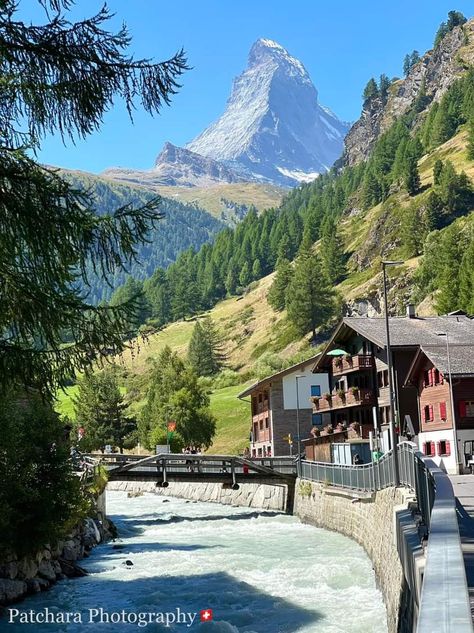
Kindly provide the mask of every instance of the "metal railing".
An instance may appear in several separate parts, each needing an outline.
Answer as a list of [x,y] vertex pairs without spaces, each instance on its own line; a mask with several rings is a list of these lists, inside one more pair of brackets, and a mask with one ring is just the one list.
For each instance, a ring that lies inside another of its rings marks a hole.
[[[398,447],[400,483],[414,492],[419,513],[429,538],[426,553],[426,560],[416,629],[417,633],[473,633],[468,590],[456,512],[456,501],[449,477],[431,460],[423,456],[412,442],[403,442]],[[391,450],[377,462],[356,466],[351,466],[303,461],[299,466],[299,476],[305,479],[356,491],[374,492],[394,485],[393,468],[393,454]]]

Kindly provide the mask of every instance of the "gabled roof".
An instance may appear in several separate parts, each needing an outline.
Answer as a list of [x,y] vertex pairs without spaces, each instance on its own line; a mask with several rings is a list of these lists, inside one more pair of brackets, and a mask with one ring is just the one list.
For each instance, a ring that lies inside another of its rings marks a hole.
[[255,390],[264,386],[278,378],[281,378],[307,365],[310,365],[315,363],[321,354],[316,355],[296,364],[289,367],[263,379],[251,385],[237,396],[239,399],[245,397],[249,395]]
[[[445,338],[438,334],[447,332],[450,344],[474,344],[474,321],[465,315],[453,315],[426,317],[390,317],[389,322],[391,347],[416,348],[422,345],[442,348],[446,346]],[[383,349],[386,345],[385,317],[345,317],[337,328],[323,353],[313,368],[316,372],[323,364],[327,353],[336,346],[340,346],[343,342],[353,336],[355,332]]]
[[[424,364],[427,358],[443,375],[448,376],[448,370],[447,347],[444,339],[444,345],[440,346],[436,346],[422,345],[416,355],[409,370],[405,381],[405,385],[412,383],[417,374]],[[450,363],[451,375],[457,378],[474,376],[474,344],[453,344],[449,343],[450,355]]]

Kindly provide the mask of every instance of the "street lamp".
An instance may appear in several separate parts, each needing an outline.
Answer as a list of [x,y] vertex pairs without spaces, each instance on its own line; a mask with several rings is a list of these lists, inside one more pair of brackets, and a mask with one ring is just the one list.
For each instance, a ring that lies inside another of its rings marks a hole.
[[297,439],[298,457],[298,461],[302,460],[301,459],[301,439],[300,430],[299,407],[299,393],[298,380],[307,377],[304,375],[300,375],[295,377],[296,385],[296,399],[297,407],[296,411],[297,433]]
[[447,332],[436,332],[436,336],[446,337],[446,343],[447,363],[449,386],[450,391],[451,411],[453,428],[454,440],[454,451],[456,474],[460,473],[459,472],[459,455],[457,439],[457,430],[455,408],[454,404],[453,383],[452,378],[450,356],[449,338]]
[[397,446],[397,440],[395,432],[395,397],[392,372],[392,352],[390,342],[390,338],[389,319],[387,293],[388,295],[386,266],[397,266],[403,264],[403,261],[389,261],[382,261],[383,273],[384,304],[386,337],[387,357],[388,375],[389,396],[390,406],[390,426],[389,424],[391,446],[393,451],[393,465],[394,485],[398,486],[400,483],[399,468]]

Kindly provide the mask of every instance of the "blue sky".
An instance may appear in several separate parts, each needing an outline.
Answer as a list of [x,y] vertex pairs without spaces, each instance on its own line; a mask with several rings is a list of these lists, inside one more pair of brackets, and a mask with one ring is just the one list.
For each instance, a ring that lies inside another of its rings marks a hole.
[[[151,167],[164,142],[168,140],[181,146],[200,132],[223,111],[234,78],[245,68],[248,52],[253,42],[260,37],[274,39],[284,46],[306,66],[319,93],[320,102],[345,120],[357,120],[361,107],[361,93],[367,80],[384,72],[390,76],[401,76],[403,56],[414,49],[423,52],[431,47],[437,27],[451,9],[461,10],[468,18],[474,14],[472,0],[435,0],[399,0],[395,3],[376,0],[241,0],[235,2],[224,0],[182,0],[178,2],[150,0],[108,0],[108,7],[117,14],[115,26],[125,20],[134,39],[131,49],[137,56],[153,57],[158,60],[166,59],[182,46],[186,49],[192,70],[182,76],[183,87],[170,106],[153,118],[138,110],[131,124],[120,102],[107,114],[101,130],[82,141],[64,146],[58,137],[44,139],[39,157],[44,162],[70,168],[99,172],[109,166]],[[36,21],[40,15],[37,0],[21,1],[22,17]],[[76,0],[75,15],[79,17],[100,7],[101,3],[94,0]]]

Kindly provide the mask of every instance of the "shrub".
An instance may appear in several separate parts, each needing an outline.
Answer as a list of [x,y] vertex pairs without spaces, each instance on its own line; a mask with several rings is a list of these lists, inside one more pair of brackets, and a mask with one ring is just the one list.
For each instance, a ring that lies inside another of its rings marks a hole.
[[50,406],[36,396],[3,396],[0,401],[0,549],[11,549],[21,556],[34,551],[44,544],[53,542],[66,534],[68,529],[87,513],[88,504],[81,490],[79,479],[73,474],[69,460],[69,447],[64,427]]

